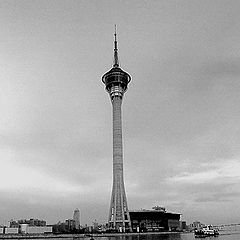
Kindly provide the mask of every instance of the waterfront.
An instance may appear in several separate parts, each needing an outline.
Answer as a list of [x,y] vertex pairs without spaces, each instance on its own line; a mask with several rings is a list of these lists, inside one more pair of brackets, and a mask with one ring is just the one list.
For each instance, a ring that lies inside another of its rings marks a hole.
[[[193,233],[162,233],[158,234],[157,233],[153,234],[133,234],[135,235],[129,234],[125,235],[109,236],[93,235],[93,239],[98,240],[191,240],[198,239],[200,238],[195,238]],[[11,238],[4,237],[0,235],[0,239],[26,239],[31,240],[36,239],[42,239],[56,240],[57,238],[61,239],[70,240],[82,240],[80,239],[88,240],[92,240],[90,239],[92,238],[81,235],[72,235],[71,237],[68,235],[61,235],[52,237],[48,236],[42,237],[35,237],[31,238],[30,236],[26,236],[26,238],[22,236],[18,238],[16,235],[12,238],[9,236],[7,236]],[[213,237],[207,237],[203,239],[210,240],[239,240],[240,238],[240,231],[230,232],[222,231],[219,236]]]
[[[142,235],[126,236],[106,237],[100,239],[105,240],[191,240],[198,239],[200,238],[195,238],[193,233],[169,233],[171,234],[165,233],[167,234]],[[240,232],[225,232],[220,235],[216,237],[207,237],[203,239],[210,240],[239,240],[240,238]]]
[[[167,233],[165,234],[158,234],[132,235],[121,236],[107,237],[103,237],[97,239],[101,240],[191,240],[198,239],[200,238],[195,238],[193,233]],[[207,237],[203,239],[210,240],[239,240],[240,238],[240,232],[222,232],[219,236],[215,237]]]

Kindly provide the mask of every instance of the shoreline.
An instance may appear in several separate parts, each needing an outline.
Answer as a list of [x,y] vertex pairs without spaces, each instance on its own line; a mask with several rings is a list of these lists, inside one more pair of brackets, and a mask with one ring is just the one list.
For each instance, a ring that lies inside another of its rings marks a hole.
[[180,234],[180,232],[145,232],[143,233],[113,233],[93,234],[30,234],[18,234],[0,235],[0,239],[34,239],[61,238],[71,238],[75,239],[82,238],[87,238],[85,239],[92,238],[110,237],[123,236],[127,236],[146,235],[155,235],[174,234]]

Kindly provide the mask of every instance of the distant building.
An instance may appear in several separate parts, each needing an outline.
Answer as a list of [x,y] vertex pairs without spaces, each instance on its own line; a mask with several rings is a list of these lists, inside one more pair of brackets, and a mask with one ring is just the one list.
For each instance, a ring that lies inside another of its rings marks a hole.
[[10,228],[18,227],[22,224],[28,224],[30,226],[46,226],[46,221],[37,219],[22,219],[20,220],[11,220],[10,223]]
[[52,226],[39,226],[41,227],[37,226],[29,226],[27,230],[27,233],[30,234],[41,234],[48,233],[52,233]]
[[158,207],[158,208],[154,207],[153,209],[149,210],[144,209],[142,210],[129,211],[131,222],[132,228],[134,232],[147,232],[168,231],[172,231],[179,230],[180,224],[179,225],[180,215],[182,214],[176,213],[172,213],[168,212],[163,208]]
[[30,225],[26,224],[21,224],[20,227],[20,232],[24,234],[27,234],[28,232],[28,226]]
[[182,231],[186,231],[187,230],[187,226],[186,221],[182,221],[178,222],[180,223],[180,230]]
[[71,230],[75,229],[75,225],[76,225],[74,220],[72,219],[67,219],[65,222],[66,225],[69,230]]
[[75,227],[76,229],[80,229],[80,213],[79,209],[75,209],[74,211],[73,218],[74,222],[75,220]]
[[30,226],[27,224],[21,224],[20,227],[20,233],[25,234],[37,234],[52,233],[52,226]]
[[105,233],[107,229],[105,224],[102,224],[98,225],[98,231],[103,233],[104,231]]
[[14,228],[6,227],[4,231],[6,231],[3,233],[8,234],[18,234],[19,232],[19,228]]
[[95,221],[93,223],[93,230],[95,231],[99,231],[98,226],[99,226],[97,220],[95,218]]
[[11,220],[10,223],[10,228],[17,228],[21,225],[17,222],[19,221]]
[[206,225],[204,224],[199,221],[194,221],[193,223],[189,225],[189,230],[191,231],[200,229],[204,226]]
[[93,226],[87,226],[86,229],[87,234],[88,233],[92,233],[93,231]]
[[73,219],[68,219],[64,222],[58,222],[58,223],[53,225],[53,233],[59,233],[57,234],[64,233],[84,233],[84,229],[81,229],[80,226],[80,212],[77,208],[74,212],[73,217]]

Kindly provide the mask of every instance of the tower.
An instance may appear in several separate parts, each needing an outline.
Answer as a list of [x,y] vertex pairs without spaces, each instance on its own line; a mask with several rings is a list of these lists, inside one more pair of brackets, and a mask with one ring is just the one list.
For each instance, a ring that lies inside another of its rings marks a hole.
[[119,66],[116,31],[116,27],[115,25],[114,42],[114,60],[112,69],[103,75],[102,80],[106,87],[106,91],[109,93],[112,104],[113,122],[113,179],[112,192],[110,206],[108,223],[110,229],[114,229],[118,231],[132,231],[130,217],[127,204],[127,201],[124,184],[123,165],[123,157],[122,134],[121,107],[124,94],[131,79],[130,75],[122,70]]
[[74,210],[73,219],[75,223],[75,227],[76,229],[80,229],[80,212],[78,208]]

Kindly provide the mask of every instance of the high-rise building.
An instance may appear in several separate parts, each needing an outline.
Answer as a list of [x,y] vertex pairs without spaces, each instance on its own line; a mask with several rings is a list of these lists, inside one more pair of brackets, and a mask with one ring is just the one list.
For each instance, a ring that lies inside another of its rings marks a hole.
[[119,66],[118,51],[117,46],[116,29],[115,27],[114,42],[114,61],[112,69],[103,75],[102,80],[106,87],[106,91],[109,93],[112,104],[113,114],[113,178],[112,193],[110,205],[109,217],[108,222],[109,228],[122,232],[128,231],[132,231],[130,217],[127,204],[127,201],[124,184],[123,167],[123,157],[122,134],[121,105],[122,105],[123,96],[127,89],[128,84],[131,79],[130,75],[122,70]]
[[80,212],[78,208],[74,210],[73,219],[75,223],[75,227],[76,229],[80,229]]

